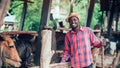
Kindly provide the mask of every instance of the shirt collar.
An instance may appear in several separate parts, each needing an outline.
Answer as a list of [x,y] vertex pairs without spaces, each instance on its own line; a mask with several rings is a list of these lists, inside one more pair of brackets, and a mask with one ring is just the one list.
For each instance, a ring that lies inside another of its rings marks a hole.
[[[77,30],[79,31],[83,31],[83,27],[82,26]],[[72,30],[69,32],[73,33],[77,33],[75,31]]]

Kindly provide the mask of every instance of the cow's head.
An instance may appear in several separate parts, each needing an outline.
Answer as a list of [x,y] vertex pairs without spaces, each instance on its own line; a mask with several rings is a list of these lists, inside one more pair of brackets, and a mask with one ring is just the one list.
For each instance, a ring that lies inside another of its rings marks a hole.
[[21,60],[19,56],[16,48],[13,40],[9,35],[0,35],[0,51],[1,55],[0,53],[1,57],[3,57],[2,52],[4,55],[4,57],[6,61],[6,63],[15,67],[20,67],[21,63],[20,65]]

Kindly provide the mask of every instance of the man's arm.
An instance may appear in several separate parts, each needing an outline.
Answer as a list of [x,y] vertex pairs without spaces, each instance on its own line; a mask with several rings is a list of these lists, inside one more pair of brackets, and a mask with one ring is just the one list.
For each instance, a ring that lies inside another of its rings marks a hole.
[[61,62],[65,62],[69,59],[70,55],[70,44],[68,39],[66,35],[65,37],[65,44],[64,51]]
[[101,42],[95,35],[91,29],[90,30],[90,38],[93,45],[97,47],[101,46]]

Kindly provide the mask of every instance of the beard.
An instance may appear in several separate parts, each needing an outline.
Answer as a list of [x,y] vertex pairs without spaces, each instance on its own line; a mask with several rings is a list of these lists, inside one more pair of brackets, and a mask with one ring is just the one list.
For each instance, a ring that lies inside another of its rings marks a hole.
[[78,24],[72,24],[70,25],[73,30],[77,29],[78,28]]

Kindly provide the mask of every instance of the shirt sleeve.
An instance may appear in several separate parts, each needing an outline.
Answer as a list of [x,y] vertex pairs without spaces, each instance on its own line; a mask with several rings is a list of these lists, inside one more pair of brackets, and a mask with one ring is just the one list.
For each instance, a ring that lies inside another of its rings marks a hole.
[[97,47],[101,46],[101,42],[95,35],[92,30],[91,28],[90,31],[90,39],[93,45]]
[[64,51],[61,62],[66,62],[70,57],[70,43],[66,35],[65,38],[65,44]]

